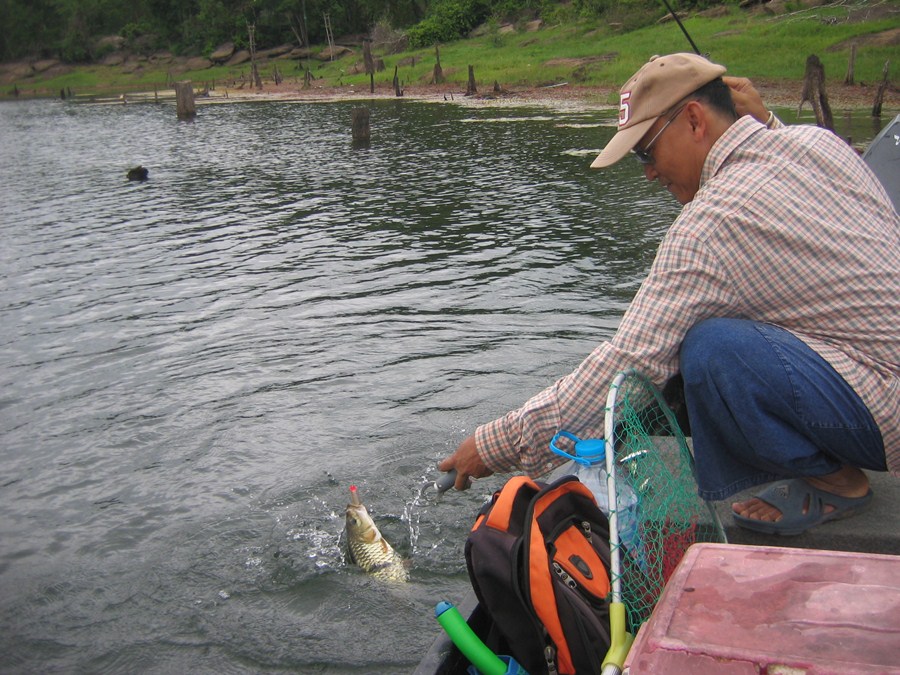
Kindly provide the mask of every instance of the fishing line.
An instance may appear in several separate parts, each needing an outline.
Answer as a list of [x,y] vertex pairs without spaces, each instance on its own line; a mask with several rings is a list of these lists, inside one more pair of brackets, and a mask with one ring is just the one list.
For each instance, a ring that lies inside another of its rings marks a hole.
[[702,55],[699,49],[696,45],[678,16],[667,0],[661,0],[670,13],[685,36],[689,42],[694,52],[698,55]]

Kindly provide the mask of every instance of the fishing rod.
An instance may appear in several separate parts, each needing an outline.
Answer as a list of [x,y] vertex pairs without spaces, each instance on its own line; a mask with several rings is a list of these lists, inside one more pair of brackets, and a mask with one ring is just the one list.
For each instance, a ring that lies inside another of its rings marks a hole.
[[698,55],[702,55],[699,49],[696,45],[678,16],[667,0],[661,0],[670,13],[685,36],[689,42],[694,51]]

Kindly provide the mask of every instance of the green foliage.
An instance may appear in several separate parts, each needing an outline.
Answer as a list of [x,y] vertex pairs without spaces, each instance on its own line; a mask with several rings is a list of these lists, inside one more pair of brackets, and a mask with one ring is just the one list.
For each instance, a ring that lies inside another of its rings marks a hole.
[[[352,33],[368,33],[378,21],[386,35],[404,26],[393,22],[410,21],[421,46],[394,54],[400,40],[383,41],[386,72],[376,75],[376,87],[389,87],[396,64],[402,81],[412,87],[432,81],[435,41],[440,42],[441,64],[447,81],[465,88],[468,64],[474,65],[478,85],[537,86],[562,83],[609,86],[614,92],[651,54],[688,50],[689,45],[674,23],[656,24],[665,10],[660,0],[584,0],[565,3],[546,0],[439,0],[433,0],[430,14],[426,0],[394,0],[389,9],[385,0],[347,0],[339,5],[335,0],[128,0],[17,0],[0,0],[0,58],[8,61],[24,57],[63,56],[74,61],[100,58],[96,37],[117,34],[127,38],[130,51],[164,49],[183,55],[205,54],[227,40],[246,47],[248,20],[256,22],[259,49],[296,41],[287,16],[306,23],[312,44],[324,45],[323,13],[329,12],[336,37]],[[896,27],[889,19],[854,24],[833,13],[839,9],[819,6],[785,16],[759,15],[740,10],[733,2],[722,17],[688,17],[684,23],[700,49],[734,73],[756,79],[801,81],[807,55],[816,54],[822,59],[830,83],[843,81],[851,39]],[[46,88],[53,96],[66,86],[79,92],[102,85],[124,91],[164,85],[168,67],[149,64],[138,73],[123,73],[119,67],[83,66],[52,79],[30,78],[28,88]],[[868,44],[857,53],[856,78],[862,82],[879,81],[885,60],[895,60],[896,46]],[[332,62],[311,62],[313,73],[322,86],[369,86],[368,76],[350,74],[350,58]],[[233,81],[247,74],[249,67],[220,67],[189,74],[197,80]],[[500,24],[522,22],[534,12],[544,19],[544,27],[538,32],[499,32]],[[426,37],[422,24],[437,30],[440,17],[446,18],[452,31]],[[489,29],[479,37],[454,40],[487,20]],[[302,71],[288,72],[288,61],[279,61],[283,76],[302,78]],[[270,78],[273,64],[262,64],[262,77]]]
[[[248,11],[247,3],[242,0],[199,0],[199,11],[196,18],[195,35],[195,43],[201,52],[208,55],[220,45],[226,42],[232,42],[239,36],[248,34],[247,23],[257,24],[253,11]],[[257,34],[256,38],[257,43],[261,37]]]
[[4,0],[0,5],[0,58],[7,60],[17,59],[27,55],[50,55],[53,47],[58,41],[62,31],[62,22],[58,14],[55,4],[52,0]]
[[125,39],[127,43],[133,42],[137,39],[150,32],[151,32],[149,25],[143,22],[138,23],[128,23],[119,31],[119,35]]
[[490,42],[493,46],[498,48],[503,46],[503,37],[500,31],[500,23],[496,18],[492,17],[486,22],[487,34],[490,38]]
[[425,19],[408,30],[408,36],[411,47],[418,48],[440,43],[449,42],[461,38],[478,25],[489,15],[490,7],[487,0],[440,0],[432,6],[431,11]]
[[576,22],[578,18],[578,13],[573,4],[569,3],[551,3],[547,2],[543,8],[540,15],[546,23],[553,25]]
[[[608,21],[612,18],[617,20],[627,17],[632,21],[639,20],[645,25],[655,20],[666,11],[663,3],[658,0],[574,0],[573,7],[579,17],[586,19],[595,19],[602,18]],[[677,8],[679,3],[671,0],[670,4]]]
[[509,20],[517,18],[524,15],[537,16],[541,14],[544,9],[562,4],[547,1],[537,0],[494,0],[490,3],[493,16],[502,19]]

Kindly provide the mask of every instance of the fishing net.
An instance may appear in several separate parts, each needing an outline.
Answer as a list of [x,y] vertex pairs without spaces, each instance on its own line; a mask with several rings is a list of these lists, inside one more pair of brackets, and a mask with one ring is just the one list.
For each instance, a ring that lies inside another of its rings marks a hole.
[[619,374],[611,386],[606,408],[607,452],[611,449],[617,463],[614,471],[618,527],[618,542],[613,541],[613,594],[619,588],[626,609],[628,630],[633,633],[648,619],[667,581],[690,545],[699,542],[726,542],[724,531],[714,509],[697,495],[691,451],[673,412],[658,389],[646,378],[633,369]]

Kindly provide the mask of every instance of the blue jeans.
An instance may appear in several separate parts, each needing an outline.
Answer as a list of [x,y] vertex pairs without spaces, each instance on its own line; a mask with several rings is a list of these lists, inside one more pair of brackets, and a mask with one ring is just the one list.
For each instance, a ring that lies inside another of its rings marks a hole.
[[699,495],[706,500],[720,500],[752,486],[786,477],[819,476],[832,473],[847,465],[878,471],[886,471],[884,448],[880,430],[858,395],[822,357],[788,331],[772,325],[737,319],[709,319],[695,326],[687,334],[681,349],[680,361],[695,458]]

